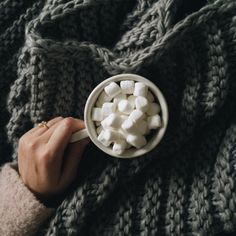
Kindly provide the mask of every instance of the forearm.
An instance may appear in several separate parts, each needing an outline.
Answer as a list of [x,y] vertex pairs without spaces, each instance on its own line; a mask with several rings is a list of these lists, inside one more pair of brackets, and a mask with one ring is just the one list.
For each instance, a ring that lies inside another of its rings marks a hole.
[[19,176],[17,169],[17,163],[12,164],[8,163],[1,168],[0,175],[0,235],[8,236],[9,235],[16,235],[20,236],[27,235],[33,235],[44,221],[53,213],[53,209],[47,208],[41,203],[36,198],[32,192],[26,187]]

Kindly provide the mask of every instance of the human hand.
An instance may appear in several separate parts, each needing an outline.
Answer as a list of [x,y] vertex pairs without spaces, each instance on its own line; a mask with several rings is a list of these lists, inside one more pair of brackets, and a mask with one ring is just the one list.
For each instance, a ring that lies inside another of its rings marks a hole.
[[84,128],[84,121],[69,117],[67,118],[57,117],[46,123],[49,128],[37,126],[31,129],[20,138],[18,146],[18,163],[19,173],[25,185],[41,200],[47,200],[56,195],[63,193],[72,182],[76,175],[77,168],[85,147],[90,140],[87,138],[75,143],[68,144],[72,133]]

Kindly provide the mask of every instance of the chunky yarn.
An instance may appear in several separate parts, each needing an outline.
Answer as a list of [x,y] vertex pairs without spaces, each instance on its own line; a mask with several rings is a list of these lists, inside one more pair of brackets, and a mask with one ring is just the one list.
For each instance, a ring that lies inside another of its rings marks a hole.
[[110,157],[98,149],[91,143],[83,157],[76,180],[50,220],[40,228],[38,235],[204,235],[211,236],[236,231],[236,55],[236,2],[232,0],[200,1],[191,8],[188,0],[52,0],[44,1],[2,0],[0,4],[0,105],[1,109],[0,124],[0,149],[1,163],[15,159],[18,139],[36,123],[59,115],[83,118],[83,110],[87,97],[96,85],[110,76],[122,73],[136,73],[149,79],[161,89],[168,103],[170,119],[166,134],[160,144],[151,152],[140,158],[125,160]]

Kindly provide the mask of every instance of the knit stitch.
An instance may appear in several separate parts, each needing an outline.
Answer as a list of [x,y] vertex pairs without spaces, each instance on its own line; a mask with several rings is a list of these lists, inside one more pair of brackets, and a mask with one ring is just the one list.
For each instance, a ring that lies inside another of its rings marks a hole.
[[50,220],[39,230],[38,235],[205,235],[213,235],[233,232],[236,228],[236,139],[236,119],[235,115],[236,99],[236,2],[232,0],[201,1],[201,5],[184,13],[185,0],[69,0],[27,1],[4,0],[0,4],[0,78],[1,100],[0,135],[1,156],[8,156],[0,162],[17,158],[17,143],[19,138],[36,123],[58,116],[71,116],[83,119],[83,111],[86,100],[95,86],[110,76],[122,73],[134,73],[144,76],[156,84],[163,93],[168,103],[170,119],[166,133],[160,144],[151,152],[139,158],[126,160],[110,157],[90,144],[80,164],[76,180],[65,199],[60,205]]

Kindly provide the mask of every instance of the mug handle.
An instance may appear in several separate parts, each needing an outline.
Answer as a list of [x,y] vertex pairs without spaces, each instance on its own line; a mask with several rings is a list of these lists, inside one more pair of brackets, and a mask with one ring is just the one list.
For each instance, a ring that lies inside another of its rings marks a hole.
[[89,136],[87,130],[88,129],[83,129],[81,130],[80,130],[72,134],[70,139],[69,143],[73,143],[85,138],[87,138]]

